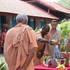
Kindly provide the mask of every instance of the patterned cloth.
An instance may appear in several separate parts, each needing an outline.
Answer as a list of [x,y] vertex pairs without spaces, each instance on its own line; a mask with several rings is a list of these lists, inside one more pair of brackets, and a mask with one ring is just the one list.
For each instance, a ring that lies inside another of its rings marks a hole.
[[[55,34],[52,36],[51,34],[51,38],[48,40],[57,40],[58,42],[58,44],[60,44],[61,36],[62,32],[61,34],[61,31],[57,30]],[[56,45],[52,45],[48,44],[47,50],[48,50],[49,55],[53,57],[54,55],[54,50],[56,49],[53,49],[57,46]]]
[[60,46],[56,45],[56,47],[54,49],[54,57],[57,58],[61,58],[61,53],[58,47]]

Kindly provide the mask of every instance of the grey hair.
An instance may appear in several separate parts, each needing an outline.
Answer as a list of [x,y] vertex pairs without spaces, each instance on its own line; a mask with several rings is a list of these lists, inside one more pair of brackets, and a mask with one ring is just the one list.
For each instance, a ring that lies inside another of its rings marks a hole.
[[23,24],[26,20],[28,23],[28,16],[24,14],[18,14],[16,17],[16,22],[18,23],[22,22]]

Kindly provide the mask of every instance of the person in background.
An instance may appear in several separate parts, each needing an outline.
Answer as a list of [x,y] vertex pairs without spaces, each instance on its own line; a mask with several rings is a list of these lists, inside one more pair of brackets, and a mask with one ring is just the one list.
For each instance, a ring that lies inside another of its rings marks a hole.
[[4,46],[5,36],[6,38],[7,29],[4,29],[2,33],[2,46]]
[[60,54],[56,55],[58,53],[55,53],[57,48],[59,51],[59,47],[62,42],[62,34],[60,30],[57,30],[57,24],[58,26],[57,20],[52,20],[51,25],[52,28],[51,29],[49,33],[50,37],[49,36],[49,40],[56,40],[56,44],[54,45],[48,44],[47,51],[48,49],[49,56],[60,58],[61,57]]
[[28,17],[27,16],[23,14],[20,14],[16,16],[16,19],[17,25],[9,30],[6,35],[4,46],[4,54],[6,61],[8,65],[9,70],[34,70],[33,59],[35,50],[37,47],[37,45],[35,33],[32,28],[27,25],[28,23]]
[[36,52],[35,55],[34,60],[34,64],[35,66],[38,65],[42,64],[44,59],[44,52],[46,47],[46,43],[50,43],[51,45],[56,43],[56,41],[50,41],[44,38],[45,36],[46,35],[47,35],[50,29],[49,25],[45,25],[42,29],[42,31],[37,33],[37,35],[36,33],[38,47]]
[[2,45],[2,35],[0,31],[0,48]]

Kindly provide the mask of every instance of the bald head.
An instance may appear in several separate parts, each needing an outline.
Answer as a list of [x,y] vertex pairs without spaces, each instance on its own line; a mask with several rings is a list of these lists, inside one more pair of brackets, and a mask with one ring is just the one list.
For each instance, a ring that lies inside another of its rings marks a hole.
[[17,23],[21,23],[26,24],[24,23],[28,22],[28,16],[23,14],[18,14],[16,17],[16,21]]

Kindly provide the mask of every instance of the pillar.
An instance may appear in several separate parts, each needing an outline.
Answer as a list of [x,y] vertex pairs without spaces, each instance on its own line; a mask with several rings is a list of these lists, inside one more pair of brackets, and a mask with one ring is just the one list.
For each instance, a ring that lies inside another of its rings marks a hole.
[[12,24],[14,27],[17,23],[16,22],[16,17],[14,16],[12,16]]
[[40,18],[36,18],[35,20],[36,28],[39,29],[41,28],[40,20],[42,20]]
[[1,15],[0,17],[0,33],[2,28],[1,21]]

